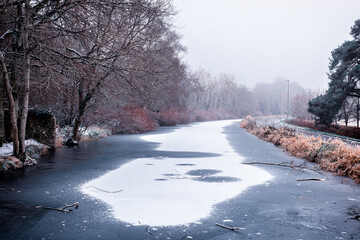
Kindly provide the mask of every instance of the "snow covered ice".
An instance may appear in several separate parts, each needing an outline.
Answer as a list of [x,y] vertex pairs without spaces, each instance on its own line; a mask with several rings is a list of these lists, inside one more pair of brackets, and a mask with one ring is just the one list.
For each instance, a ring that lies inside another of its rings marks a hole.
[[[249,187],[264,183],[272,178],[271,174],[256,167],[240,164],[244,159],[236,153],[227,140],[226,135],[222,133],[223,128],[237,120],[227,120],[192,124],[181,127],[172,132],[163,134],[150,134],[140,137],[147,141],[160,143],[158,151],[197,153],[206,153],[204,157],[188,158],[179,157],[175,158],[144,158],[136,159],[87,183],[81,187],[83,192],[103,201],[110,205],[115,218],[129,223],[156,226],[166,226],[187,224],[198,221],[210,215],[215,205],[238,195]],[[122,192],[112,193],[101,191],[99,189],[110,191],[124,190]]]

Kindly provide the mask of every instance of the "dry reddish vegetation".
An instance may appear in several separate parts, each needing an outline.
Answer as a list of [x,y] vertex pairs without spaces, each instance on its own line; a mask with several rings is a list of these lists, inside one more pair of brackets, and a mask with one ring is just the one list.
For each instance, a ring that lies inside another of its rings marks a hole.
[[179,124],[184,124],[189,123],[190,119],[189,115],[187,112],[183,111],[173,108],[168,108],[170,109],[164,109],[155,114],[155,113],[152,114],[154,119],[156,120],[159,126],[175,126]]
[[99,109],[95,114],[94,119],[101,119],[101,121],[98,121],[94,124],[99,125],[104,125],[111,129],[112,133],[119,134],[132,134],[141,133],[153,130],[155,126],[155,124],[149,113],[146,109],[135,106],[129,105],[127,106],[118,108],[117,111],[109,111],[105,109]]
[[353,138],[358,139],[360,139],[360,128],[349,126],[336,125],[332,125],[328,127],[324,125],[318,125],[317,127],[313,121],[294,119],[292,120],[288,120],[287,122],[298,126],[310,128],[315,130],[327,132],[339,135]]
[[247,116],[241,123],[241,127],[246,129],[251,133],[266,141],[272,142],[277,146],[284,149],[292,155],[301,158],[309,160],[309,161],[318,163],[321,168],[328,171],[334,172],[339,175],[348,176],[355,180],[358,183],[360,183],[360,146],[352,146],[345,143],[338,139],[333,139],[325,140],[320,137],[307,136],[302,134],[297,134],[292,130],[282,128],[278,129],[269,126],[263,127],[256,127],[256,120],[250,116]]
[[86,122],[96,125],[100,125],[110,129],[113,134],[133,134],[147,132],[152,130],[157,126],[175,126],[179,124],[186,124],[192,122],[196,122],[227,119],[235,118],[236,116],[226,111],[219,109],[208,110],[208,111],[196,109],[187,111],[175,108],[171,108],[163,109],[157,112],[148,110],[144,108],[133,105],[129,105],[110,110],[104,108],[97,108],[95,113],[87,116]]

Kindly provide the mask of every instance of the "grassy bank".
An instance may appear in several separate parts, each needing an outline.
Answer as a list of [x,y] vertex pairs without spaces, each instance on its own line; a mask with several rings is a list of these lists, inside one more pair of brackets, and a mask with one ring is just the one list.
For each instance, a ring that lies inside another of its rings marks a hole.
[[358,183],[360,183],[360,146],[349,145],[338,139],[330,139],[326,140],[320,137],[309,136],[296,133],[292,130],[282,128],[278,129],[270,126],[264,126],[258,127],[256,124],[256,119],[248,115],[241,123],[241,127],[246,129],[251,133],[266,141],[274,143],[278,147],[282,148],[287,152],[293,156],[309,160],[309,161],[318,163],[321,169],[333,172],[339,175],[351,177],[353,179]]
[[296,119],[292,119],[285,122],[295,125],[312,129],[318,131],[328,132],[329,133],[339,135],[356,139],[360,139],[360,128],[355,127],[353,126],[349,126],[337,125],[333,124],[329,126],[321,125],[317,125],[312,121]]

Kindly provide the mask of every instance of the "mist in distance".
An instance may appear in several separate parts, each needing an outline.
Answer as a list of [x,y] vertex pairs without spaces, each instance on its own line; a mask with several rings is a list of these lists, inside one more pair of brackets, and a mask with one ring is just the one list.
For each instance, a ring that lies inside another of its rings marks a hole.
[[185,60],[192,70],[196,70],[200,68],[205,69],[214,75],[224,73],[233,75],[238,83],[253,88],[258,83],[265,82],[270,83],[279,77],[300,83],[305,89],[326,90],[328,81],[327,76],[329,60],[332,50],[350,38],[350,28],[359,17],[360,2],[353,0],[340,1],[330,0],[295,0],[291,1],[281,0],[242,0],[238,1],[230,0],[175,0],[174,5],[179,12],[175,20],[179,32],[183,37],[182,42],[188,49]]

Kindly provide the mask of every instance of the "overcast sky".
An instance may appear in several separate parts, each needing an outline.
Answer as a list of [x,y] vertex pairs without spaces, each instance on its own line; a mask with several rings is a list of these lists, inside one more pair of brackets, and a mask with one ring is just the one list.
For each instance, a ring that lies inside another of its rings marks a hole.
[[202,68],[215,75],[222,73],[227,73],[233,75],[239,83],[252,87],[258,82],[272,82],[275,78],[280,77],[301,83],[305,88],[320,89],[326,89],[328,80],[326,75],[331,51],[346,40],[351,38],[349,34],[350,28],[356,19],[360,18],[360,0],[355,0],[174,0],[174,4],[179,13],[175,20],[180,32],[183,36],[182,42],[188,50],[185,60],[193,70]]

